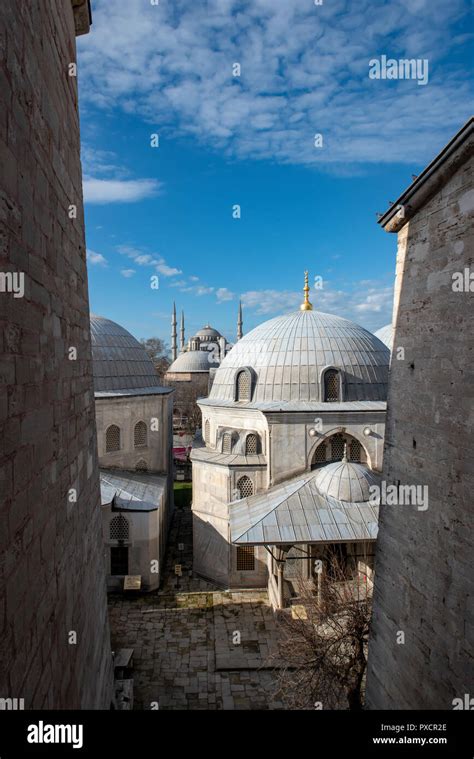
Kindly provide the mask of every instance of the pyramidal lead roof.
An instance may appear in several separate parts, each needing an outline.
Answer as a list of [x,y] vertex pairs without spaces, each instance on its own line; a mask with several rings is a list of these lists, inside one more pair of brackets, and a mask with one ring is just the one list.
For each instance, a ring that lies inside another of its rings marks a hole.
[[255,379],[251,402],[274,401],[297,402],[322,401],[321,380],[323,368],[334,367],[341,370],[343,374],[345,401],[386,401],[390,353],[386,346],[374,335],[362,327],[346,319],[313,310],[301,310],[264,322],[239,340],[223,360],[216,372],[209,400],[233,401],[236,371],[240,368],[247,367],[252,368]]
[[158,393],[162,390],[153,363],[140,343],[130,333],[117,323],[96,315],[92,315],[90,320],[94,383],[95,392],[147,389],[156,388]]
[[361,541],[374,540],[377,534],[378,524],[378,507],[368,502],[356,502],[342,501],[320,492],[315,479],[321,470],[317,470],[270,489],[264,493],[255,495],[232,503],[230,514],[231,539],[233,543],[239,545],[316,543],[320,542]]

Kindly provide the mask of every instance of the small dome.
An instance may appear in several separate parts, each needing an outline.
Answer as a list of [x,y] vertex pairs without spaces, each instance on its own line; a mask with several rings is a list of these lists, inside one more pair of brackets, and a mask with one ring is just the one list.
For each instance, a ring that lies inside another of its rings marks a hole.
[[333,497],[338,500],[355,503],[368,501],[370,497],[369,486],[380,484],[379,476],[364,465],[344,460],[325,465],[319,470],[315,478],[315,485],[322,494]]
[[391,352],[393,347],[393,341],[394,333],[391,323],[381,328],[376,332],[374,333],[376,337],[380,340],[387,346]]
[[238,368],[250,367],[255,374],[255,384],[252,397],[253,402],[280,401],[305,402],[310,401],[321,402],[321,372],[328,367],[334,367],[343,373],[345,401],[386,401],[390,354],[386,347],[379,339],[362,327],[346,319],[316,311],[298,311],[263,322],[238,341],[219,366],[209,398],[230,401],[234,400],[235,375]]
[[153,363],[143,347],[131,334],[117,323],[99,316],[91,315],[90,324],[94,382],[94,388],[95,392],[139,389],[160,387],[159,379],[154,367]]
[[201,350],[195,350],[193,351],[187,351],[180,354],[167,370],[167,373],[183,373],[204,372],[208,372],[213,365],[211,362],[213,355],[211,351]]
[[196,332],[195,337],[208,338],[212,337],[217,338],[221,337],[221,334],[217,330],[213,328],[208,324]]

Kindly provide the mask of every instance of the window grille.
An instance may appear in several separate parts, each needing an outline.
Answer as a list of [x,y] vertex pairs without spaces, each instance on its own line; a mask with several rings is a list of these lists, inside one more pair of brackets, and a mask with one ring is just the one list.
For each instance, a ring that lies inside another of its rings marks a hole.
[[122,541],[129,540],[129,524],[128,520],[124,518],[122,514],[120,514],[112,519],[110,523],[110,539]]
[[351,461],[357,462],[361,462],[361,454],[362,450],[361,443],[355,439],[351,441],[349,449],[349,457]]
[[115,425],[110,425],[106,431],[106,453],[111,452],[120,451],[120,428]]
[[345,441],[342,435],[334,435],[331,439],[331,460],[336,461],[342,460],[344,453],[344,445]]
[[326,444],[324,443],[320,445],[319,445],[316,450],[314,456],[314,463],[325,463],[326,461]]
[[324,401],[331,402],[340,400],[340,391],[339,372],[332,370],[327,370],[324,375]]
[[255,434],[249,434],[246,439],[246,444],[245,451],[246,455],[256,455],[258,452],[258,436]]
[[237,571],[251,571],[255,570],[255,550],[254,546],[238,546],[236,560],[237,558]]
[[240,499],[252,496],[253,494],[253,484],[249,477],[243,476],[238,480],[237,485],[237,489],[240,495]]
[[250,377],[247,371],[240,371],[237,377],[237,401],[250,401]]
[[222,452],[225,453],[231,453],[232,442],[231,439],[231,434],[226,432],[223,436],[222,448]]
[[134,448],[145,447],[147,444],[147,426],[143,421],[139,421],[134,428]]
[[115,546],[110,548],[111,562],[111,575],[129,575],[128,547],[119,546]]
[[147,461],[141,460],[135,465],[135,470],[139,472],[147,472],[148,470],[148,466],[146,462]]

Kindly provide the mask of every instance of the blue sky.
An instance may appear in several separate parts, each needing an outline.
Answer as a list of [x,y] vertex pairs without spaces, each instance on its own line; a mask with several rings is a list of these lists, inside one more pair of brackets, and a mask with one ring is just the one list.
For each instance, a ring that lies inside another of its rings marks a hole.
[[[326,0],[318,7],[310,0],[161,0],[156,7],[148,0],[92,0],[93,24],[89,35],[78,38],[79,81],[89,285],[92,311],[121,323],[138,338],[158,335],[169,342],[171,303],[185,310],[187,337],[208,321],[233,340],[239,297],[244,303],[244,331],[273,316],[293,309],[300,303],[304,269],[323,278],[323,290],[313,290],[311,298],[316,308],[347,317],[374,331],[390,321],[397,236],[385,234],[376,223],[376,212],[383,212],[466,120],[473,108],[469,82],[473,29],[464,0],[401,0],[397,2]],[[368,75],[370,59],[381,57],[427,59],[429,68],[428,84],[421,85],[415,80],[371,80]],[[151,148],[150,135],[159,134],[159,148]],[[150,288],[150,276],[159,276],[159,289]],[[323,147],[314,147],[314,134],[322,134]],[[231,216],[235,203],[241,206],[241,219]],[[240,77],[232,76],[234,63],[240,63]]]

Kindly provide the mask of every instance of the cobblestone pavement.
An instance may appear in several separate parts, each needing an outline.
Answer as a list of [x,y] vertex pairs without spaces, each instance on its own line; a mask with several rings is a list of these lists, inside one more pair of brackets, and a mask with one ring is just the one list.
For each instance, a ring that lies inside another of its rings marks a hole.
[[[158,702],[159,709],[280,709],[282,705],[275,696],[275,679],[269,657],[275,652],[276,630],[274,617],[266,591],[225,592],[192,575],[192,520],[190,508],[175,510],[161,592],[129,599],[117,594],[110,596],[109,610],[114,648],[134,648],[134,709],[151,709],[153,702]],[[174,571],[176,563],[182,566],[183,576],[177,577]]]

